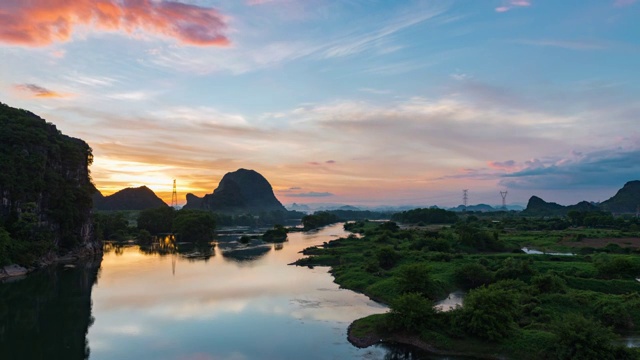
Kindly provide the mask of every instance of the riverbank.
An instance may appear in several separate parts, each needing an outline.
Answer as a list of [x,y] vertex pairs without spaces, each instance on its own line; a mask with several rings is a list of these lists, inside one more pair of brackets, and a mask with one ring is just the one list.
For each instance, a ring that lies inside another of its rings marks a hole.
[[[525,359],[558,358],[577,350],[571,357],[579,357],[586,351],[602,355],[603,359],[637,359],[640,355],[638,350],[615,345],[625,331],[633,330],[640,321],[640,284],[634,280],[640,267],[640,259],[632,255],[608,253],[570,256],[523,254],[518,244],[512,248],[500,239],[500,232],[478,224],[474,226],[463,224],[438,230],[402,229],[389,225],[361,222],[347,225],[350,230],[364,235],[333,240],[318,247],[306,248],[303,254],[309,256],[298,260],[295,264],[303,266],[331,266],[330,272],[341,287],[359,292],[390,307],[390,313],[370,316],[354,321],[348,328],[348,339],[356,347],[365,347],[382,342],[407,344],[435,354],[492,359]],[[435,301],[456,289],[468,290],[464,307],[447,312],[434,310]]]
[[77,249],[64,255],[48,254],[47,256],[43,257],[33,266],[26,267],[16,264],[11,264],[0,268],[0,282],[16,280],[26,277],[28,274],[43,268],[58,264],[72,264],[81,260],[98,255],[102,255],[102,247],[95,248],[87,246],[88,247]]

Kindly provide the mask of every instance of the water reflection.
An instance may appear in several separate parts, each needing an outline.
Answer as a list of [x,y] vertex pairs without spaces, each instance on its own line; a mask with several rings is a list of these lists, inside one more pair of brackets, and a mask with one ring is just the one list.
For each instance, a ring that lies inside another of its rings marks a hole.
[[[438,359],[405,347],[381,344],[365,349],[354,348],[346,339],[347,326],[354,320],[374,313],[386,312],[387,308],[361,295],[338,287],[325,267],[310,269],[286,265],[298,259],[301,249],[347,235],[340,224],[310,234],[292,233],[285,244],[264,244],[255,238],[246,244],[238,243],[238,236],[217,239],[216,243],[192,244],[164,241],[141,247],[130,243],[110,243],[106,245],[100,273],[100,281],[96,283],[100,261],[66,269],[62,267],[37,273],[22,281],[0,285],[0,359],[131,359],[407,359]],[[197,252],[205,256],[189,256]]]
[[97,282],[100,259],[90,259],[71,267],[58,266],[40,271],[21,280],[0,284],[0,359],[87,359],[90,353],[86,338],[88,330],[94,320],[91,314],[91,294],[93,285]]
[[451,293],[444,299],[436,303],[434,307],[440,311],[447,312],[453,310],[457,307],[462,306],[465,294],[463,291],[456,291]]

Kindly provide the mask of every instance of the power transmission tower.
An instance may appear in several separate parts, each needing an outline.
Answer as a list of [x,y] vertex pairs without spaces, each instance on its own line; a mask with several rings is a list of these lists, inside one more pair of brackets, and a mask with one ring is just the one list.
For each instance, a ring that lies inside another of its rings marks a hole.
[[506,199],[508,192],[508,191],[504,190],[506,191],[500,191],[500,194],[502,198],[502,210],[507,210],[506,203]]
[[463,207],[464,205],[463,211],[466,211],[467,207],[468,199],[468,189],[464,189],[463,192]]
[[174,178],[173,183],[173,187],[171,203],[171,207],[177,207],[177,194],[176,181]]

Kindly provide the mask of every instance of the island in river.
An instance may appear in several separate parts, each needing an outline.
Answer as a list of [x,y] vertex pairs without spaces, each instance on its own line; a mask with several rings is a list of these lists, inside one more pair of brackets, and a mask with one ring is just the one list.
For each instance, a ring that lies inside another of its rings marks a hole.
[[[392,223],[368,222],[361,221],[347,224],[346,228],[359,234],[331,241],[322,246],[306,248],[304,252],[309,257],[298,260],[296,265],[313,266],[330,266],[336,282],[342,287],[361,292],[373,299],[389,304],[391,311],[385,314],[376,314],[355,321],[349,328],[349,339],[357,346],[367,346],[380,340],[407,343],[436,353],[492,358],[525,359],[557,358],[562,359],[638,359],[640,355],[637,342],[623,347],[623,339],[636,331],[640,320],[640,283],[636,279],[640,273],[640,239],[634,226],[638,220],[630,219],[617,229],[577,229],[549,230],[548,226],[558,219],[549,220],[525,218],[494,214],[481,218],[471,215],[448,226],[427,226],[400,228]],[[625,246],[608,246],[577,249],[575,256],[529,255],[518,249],[524,246],[562,251],[568,249],[563,240],[596,236],[605,239],[614,235],[636,239]],[[434,303],[458,288],[467,291],[463,305],[445,313],[434,308]],[[513,230],[525,223],[530,230]]]

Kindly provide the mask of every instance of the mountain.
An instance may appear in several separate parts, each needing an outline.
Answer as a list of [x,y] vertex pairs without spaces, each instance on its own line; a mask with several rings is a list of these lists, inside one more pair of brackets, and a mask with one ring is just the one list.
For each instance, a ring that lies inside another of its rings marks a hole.
[[536,196],[532,196],[529,200],[526,209],[522,213],[523,215],[534,216],[564,216],[570,211],[597,211],[600,209],[595,205],[586,201],[580,202],[574,205],[565,206],[552,202],[547,202]]
[[485,204],[478,204],[476,205],[470,205],[465,208],[464,205],[460,205],[454,208],[451,208],[448,210],[452,211],[461,212],[466,210],[467,211],[472,211],[487,212],[498,211],[501,209],[493,208],[492,206]]
[[97,210],[112,211],[135,210],[141,210],[166,206],[168,206],[165,202],[156,195],[152,190],[145,186],[134,188],[126,188],[108,196],[103,196],[98,190],[93,196],[94,208]]
[[219,184],[212,194],[208,194],[201,198],[191,194],[186,195],[187,202],[183,209],[203,209],[217,212],[228,213],[257,213],[267,211],[286,211],[285,207],[278,201],[269,182],[260,174],[254,170],[238,169],[237,171],[228,173],[224,175]]
[[[98,253],[102,251],[101,244],[94,235],[91,215],[93,186],[89,174],[89,167],[93,158],[91,148],[82,140],[64,135],[52,124],[30,112],[0,103],[0,201],[0,264],[12,262],[30,265],[46,256],[69,252],[82,253]],[[9,249],[8,244],[13,244]]]
[[613,197],[601,203],[600,206],[603,210],[615,213],[635,213],[640,205],[640,180],[628,181]]
[[294,202],[294,203],[288,206],[287,208],[288,210],[301,211],[310,211],[311,209],[308,205],[304,204],[298,204]]

